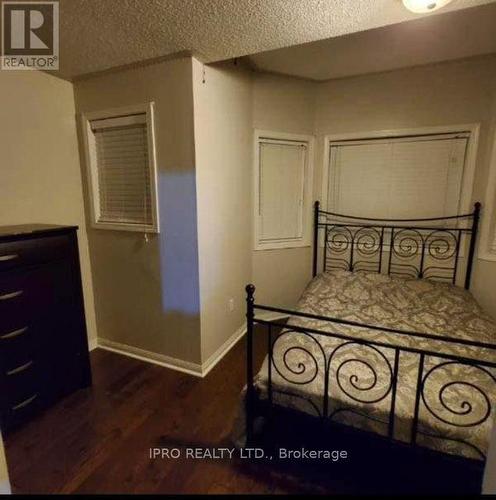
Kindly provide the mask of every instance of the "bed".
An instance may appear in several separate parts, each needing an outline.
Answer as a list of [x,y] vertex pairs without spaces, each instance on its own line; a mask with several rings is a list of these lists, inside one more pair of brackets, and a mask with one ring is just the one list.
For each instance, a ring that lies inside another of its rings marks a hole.
[[[469,291],[481,204],[476,204],[473,213],[448,217],[394,221],[352,217],[321,211],[317,201],[314,214],[313,277],[293,311],[255,303],[253,285],[247,285],[247,361],[246,430],[248,441],[253,437],[255,419],[274,406],[312,415],[320,421],[335,422],[383,436],[394,442],[420,446],[475,460],[485,460],[493,418],[496,393],[496,323],[479,306]],[[258,374],[253,373],[253,338],[255,325],[260,325],[267,336],[267,355]],[[262,311],[288,316],[287,323],[263,320]]]

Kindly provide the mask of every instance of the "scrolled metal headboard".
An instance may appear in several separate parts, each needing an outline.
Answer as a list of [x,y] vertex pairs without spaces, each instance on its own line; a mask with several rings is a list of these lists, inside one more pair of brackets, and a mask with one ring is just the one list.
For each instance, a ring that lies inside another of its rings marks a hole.
[[[319,201],[315,201],[314,209],[313,276],[317,274],[320,259],[323,271],[331,269],[343,269],[351,271],[360,271],[385,272],[392,275],[431,279],[456,283],[459,276],[465,241],[467,238],[469,246],[465,269],[464,286],[469,290],[471,279],[481,207],[480,203],[475,203],[473,213],[443,217],[416,219],[376,219],[346,215],[321,210]],[[323,231],[323,241],[319,236]],[[323,251],[319,253],[319,244]]]

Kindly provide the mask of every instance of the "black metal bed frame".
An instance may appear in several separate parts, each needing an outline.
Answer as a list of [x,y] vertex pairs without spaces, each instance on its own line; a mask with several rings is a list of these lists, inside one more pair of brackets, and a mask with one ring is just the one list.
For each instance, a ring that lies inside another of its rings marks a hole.
[[[426,395],[429,379],[435,371],[455,366],[463,366],[465,375],[476,373],[483,376],[496,385],[495,362],[402,345],[397,342],[403,336],[419,339],[430,339],[451,345],[456,344],[496,352],[496,345],[421,332],[406,331],[391,329],[265,305],[256,304],[254,299],[255,287],[251,284],[246,286],[247,300],[247,364],[246,431],[247,443],[253,440],[255,419],[273,406],[272,374],[274,370],[288,382],[301,386],[313,382],[319,371],[323,370],[324,386],[321,408],[310,402],[321,420],[330,421],[339,410],[329,413],[329,391],[332,374],[338,385],[350,399],[365,404],[377,403],[389,398],[389,416],[387,424],[387,435],[394,443],[395,411],[399,364],[402,353],[410,353],[418,356],[418,373],[415,391],[415,403],[409,444],[416,444],[419,433],[427,434],[418,428],[420,410],[424,409],[437,420],[448,426],[463,427],[477,427],[487,421],[493,414],[493,401],[473,380],[447,380],[440,388],[437,397],[450,418],[440,414],[430,406]],[[319,202],[315,202],[313,252],[313,277],[317,274],[320,245],[319,231],[324,231],[321,255],[323,269],[344,269],[352,271],[366,270],[456,283],[462,252],[464,236],[469,236],[469,246],[465,274],[464,285],[467,290],[470,285],[481,205],[477,202],[471,214],[427,219],[401,220],[374,219],[341,215],[320,210]],[[359,376],[355,374],[348,377],[348,381],[358,394],[352,394],[344,389],[340,379],[340,370],[349,360],[345,361],[332,371],[331,364],[337,352],[346,346],[351,346],[359,351],[364,349],[382,362],[388,375],[386,387],[379,397],[367,398],[367,393],[376,387],[378,380],[377,370],[370,362],[359,358],[358,354],[350,360],[368,368],[374,382],[368,386],[360,386]],[[345,325],[383,332],[390,336],[391,342],[371,341],[342,333],[319,330],[256,317],[256,311],[272,312],[284,316],[322,321],[329,325]],[[267,396],[263,405],[255,389],[253,363],[253,338],[255,325],[264,326],[267,333],[268,376]],[[288,348],[283,357],[287,378],[273,360],[274,347],[281,337],[290,333],[302,334],[313,344],[324,361],[320,363],[310,351],[301,345]],[[476,401],[462,400],[456,407],[445,402],[445,391],[458,385],[469,387]],[[297,349],[306,356],[309,365],[300,364],[295,368],[286,363],[286,356],[291,349]],[[471,447],[480,458],[485,459],[484,452],[468,441],[432,434],[431,437],[456,441]],[[327,353],[318,336],[331,337],[343,342]],[[470,416],[476,414],[476,406],[480,410],[477,418]],[[387,251],[389,255],[385,260],[383,254]],[[300,377],[296,381],[289,376]]]
[[359,270],[383,272],[384,254],[388,249],[387,274],[411,277],[435,279],[456,282],[460,265],[459,261],[464,236],[470,235],[469,250],[464,285],[467,290],[470,286],[481,207],[479,202],[475,203],[473,212],[469,214],[441,217],[417,219],[375,219],[345,215],[320,210],[320,203],[316,200],[314,207],[313,276],[317,274],[319,251],[319,230],[324,230],[323,255],[323,270],[332,269]]

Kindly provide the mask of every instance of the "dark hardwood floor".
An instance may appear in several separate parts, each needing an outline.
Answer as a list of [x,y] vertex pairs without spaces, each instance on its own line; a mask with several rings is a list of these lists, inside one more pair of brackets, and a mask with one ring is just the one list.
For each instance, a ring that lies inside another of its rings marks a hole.
[[[149,459],[150,447],[231,446],[229,436],[239,408],[240,394],[245,382],[244,341],[240,341],[204,380],[198,378],[98,349],[91,353],[94,383],[91,389],[79,391],[22,428],[6,437],[5,444],[12,488],[14,493],[94,493],[98,492],[183,493],[257,492],[268,493],[305,490],[294,485],[289,488],[278,475],[259,474],[250,467],[244,470],[237,461],[177,459]],[[259,366],[264,358],[260,347],[256,359]]]
[[[13,493],[347,493],[411,491],[423,476],[422,465],[426,471],[434,469],[430,463],[409,464],[393,457],[388,463],[384,458],[389,455],[388,450],[374,453],[369,446],[360,448],[361,458],[353,464],[340,466],[328,464],[322,469],[312,464],[291,464],[287,466],[270,462],[260,462],[237,459],[231,460],[150,459],[150,447],[180,447],[183,451],[187,447],[232,447],[230,436],[240,406],[240,394],[245,383],[245,343],[242,339],[204,380],[198,378],[98,349],[91,353],[94,382],[93,387],[72,395],[20,430],[7,436],[5,442]],[[458,475],[450,469],[447,483],[456,491],[461,492],[469,482],[464,470],[459,473],[461,487],[449,479]],[[260,367],[264,355],[265,341],[262,335],[256,336],[256,367]],[[479,478],[475,476],[468,491],[477,491]],[[288,423],[290,433],[300,436],[301,431]],[[317,443],[326,449],[319,434]],[[439,483],[440,492],[446,487]]]

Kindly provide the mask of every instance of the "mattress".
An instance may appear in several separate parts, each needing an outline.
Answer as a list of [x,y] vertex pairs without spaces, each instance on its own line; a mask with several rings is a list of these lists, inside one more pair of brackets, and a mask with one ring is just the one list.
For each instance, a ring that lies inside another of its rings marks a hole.
[[[329,362],[328,404],[327,417],[335,421],[388,436],[392,394],[392,374],[396,350],[390,344],[496,363],[496,351],[470,346],[451,344],[430,338],[416,338],[370,329],[293,316],[273,345],[272,383],[273,403],[320,416],[324,411],[325,365]],[[298,311],[381,327],[488,343],[496,343],[496,323],[480,307],[469,292],[453,285],[426,280],[407,279],[374,273],[333,271],[321,274],[312,280],[304,292],[297,306]],[[489,435],[494,417],[493,403],[496,399],[496,371],[490,368],[457,363],[432,355],[425,357],[423,373],[425,377],[423,396],[420,402],[416,440],[417,444],[471,458],[482,459],[487,451]],[[420,356],[416,353],[401,351],[399,355],[395,402],[393,438],[410,443],[412,430]],[[292,325],[340,334],[367,341],[385,343],[388,347],[374,347],[318,334],[305,334],[291,331]],[[269,361],[267,357],[255,380],[260,397],[267,398]]]

